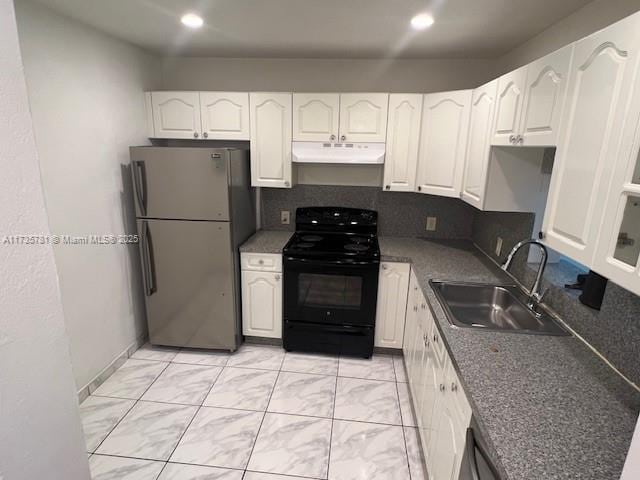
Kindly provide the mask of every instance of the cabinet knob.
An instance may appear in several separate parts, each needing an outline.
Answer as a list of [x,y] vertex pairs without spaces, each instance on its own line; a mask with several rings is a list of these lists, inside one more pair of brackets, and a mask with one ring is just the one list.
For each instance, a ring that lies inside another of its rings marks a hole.
[[390,185],[386,185],[385,188],[386,190],[390,190]]
[[417,305],[415,306],[413,306],[413,311],[416,312],[418,311],[418,309]]
[[387,270],[388,266],[386,264],[382,264],[381,267],[383,270]]
[[194,138],[198,138],[199,136],[198,132],[194,132],[193,134]]
[[346,140],[346,136],[344,135],[343,135],[340,137],[341,141],[345,141]]
[[522,135],[519,135],[517,138],[517,143],[522,144],[523,144],[524,139]]
[[539,231],[538,234],[538,238],[541,240],[545,238],[545,233],[543,231]]
[[287,188],[288,187],[290,186],[290,182],[289,181],[285,181],[284,184]]
[[257,262],[261,265],[265,264],[264,263],[264,260],[262,259],[261,259]]
[[438,341],[438,337],[436,333],[435,335],[434,333],[433,338],[434,343],[437,343]]
[[281,276],[279,275],[275,275],[275,280],[278,281],[280,280]]
[[208,138],[208,133],[206,132],[204,132],[203,135],[204,138]]
[[510,143],[514,144],[516,142],[516,138],[515,135],[510,135],[509,139]]
[[331,141],[335,141],[336,139],[336,135],[331,135],[330,138]]
[[418,186],[418,191],[422,191],[422,187],[420,186]]
[[444,384],[440,384],[439,386],[439,390],[442,392],[445,392],[446,388]]
[[452,392],[456,392],[458,389],[458,387],[456,383],[452,382],[451,386],[451,390]]
[[421,306],[421,307],[424,311],[426,308],[426,304],[422,303]]

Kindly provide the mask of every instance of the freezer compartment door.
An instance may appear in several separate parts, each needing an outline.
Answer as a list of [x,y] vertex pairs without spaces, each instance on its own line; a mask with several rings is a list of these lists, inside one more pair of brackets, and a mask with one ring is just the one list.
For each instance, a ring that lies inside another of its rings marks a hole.
[[228,167],[229,154],[226,150],[216,149],[164,147],[132,147],[130,151],[137,217],[179,219],[229,221]]
[[236,348],[236,313],[234,298],[234,267],[230,236],[230,224],[226,222],[216,222],[138,219],[138,225],[144,286],[150,342],[155,345],[225,349],[232,350]]

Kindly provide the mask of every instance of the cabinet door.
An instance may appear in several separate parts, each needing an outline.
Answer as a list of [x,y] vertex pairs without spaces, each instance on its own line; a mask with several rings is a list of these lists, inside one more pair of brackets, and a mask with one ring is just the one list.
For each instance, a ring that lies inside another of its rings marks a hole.
[[293,141],[305,141],[328,142],[337,141],[339,128],[339,94],[321,93],[293,93]]
[[414,191],[416,178],[422,105],[422,94],[390,94],[389,99],[389,109],[387,129],[386,154],[384,168],[384,180],[385,190],[396,191]]
[[429,478],[432,480],[457,480],[463,453],[465,437],[461,433],[460,425],[455,412],[454,406],[449,400],[447,393],[439,391],[438,394],[439,398],[435,409],[438,414],[434,416],[437,421],[437,427],[434,431],[429,449],[430,456],[432,459],[429,466]]
[[402,349],[403,343],[409,279],[410,265],[402,263],[383,262],[380,267],[375,332],[375,346]]
[[[434,456],[432,451],[429,447],[434,441],[436,433],[435,428],[439,416],[439,412],[435,410],[436,404],[441,393],[439,389],[442,382],[442,367],[435,353],[429,332],[424,340],[425,346],[425,353],[421,368],[423,373],[422,377],[422,393],[421,402],[417,410],[418,422],[422,442],[423,442],[425,458],[429,470],[431,470],[434,460]],[[437,327],[432,325],[431,331]]]
[[490,145],[492,126],[497,88],[497,79],[473,91],[470,122],[465,163],[465,171],[462,194],[463,200],[481,210],[483,206],[484,195],[490,150]]
[[408,381],[412,386],[415,382],[415,347],[416,349],[415,339],[417,335],[417,314],[418,302],[417,297],[419,292],[419,288],[415,274],[412,270],[410,277],[407,305],[403,351],[407,367]]
[[616,155],[617,160],[605,209],[603,222],[600,229],[593,269],[623,287],[640,296],[640,120],[640,91],[636,90],[634,99],[626,121],[620,153]]
[[351,93],[351,94],[340,94],[340,103],[339,140],[342,142],[377,142],[384,143],[386,139],[387,118],[389,94],[383,93]]
[[603,208],[607,191],[621,138],[621,132],[633,83],[639,48],[640,16],[636,14],[576,43],[567,92],[567,111],[563,116],[547,208],[543,228],[545,242],[552,248],[585,265],[591,265],[594,257],[596,239],[603,219]]
[[240,92],[200,92],[200,99],[203,137],[209,139],[232,140],[250,140],[249,102],[249,97],[248,93]]
[[160,138],[187,139],[201,138],[201,118],[199,92],[151,92],[154,128],[154,138]]
[[421,136],[418,162],[417,189],[421,193],[452,197],[456,198],[460,196],[469,124],[469,119],[471,108],[472,90],[465,90],[424,95]]
[[282,338],[282,282],[280,273],[252,271],[242,271],[242,318],[244,335],[274,338]]
[[492,142],[493,145],[517,145],[516,137],[519,133],[519,125],[524,97],[526,79],[527,71],[527,67],[523,67],[504,75],[498,79],[498,90],[496,100],[496,107],[495,119]]
[[251,166],[252,186],[276,187],[287,188],[291,187],[292,168],[291,161],[292,123],[292,97],[290,93],[250,93],[251,143]]
[[561,117],[565,103],[567,84],[574,46],[569,45],[528,65],[525,92],[525,96],[520,124],[520,133],[522,137],[522,146],[557,146],[558,133]]

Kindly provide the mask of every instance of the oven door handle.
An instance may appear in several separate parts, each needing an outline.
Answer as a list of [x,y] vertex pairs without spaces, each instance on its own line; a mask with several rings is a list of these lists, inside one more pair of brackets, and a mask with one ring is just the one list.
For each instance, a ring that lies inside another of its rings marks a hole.
[[351,259],[332,260],[322,259],[307,259],[292,257],[285,257],[286,262],[294,262],[303,265],[338,265],[349,266],[354,265],[358,266],[367,265],[375,265],[380,263],[378,259],[362,261],[355,261]]

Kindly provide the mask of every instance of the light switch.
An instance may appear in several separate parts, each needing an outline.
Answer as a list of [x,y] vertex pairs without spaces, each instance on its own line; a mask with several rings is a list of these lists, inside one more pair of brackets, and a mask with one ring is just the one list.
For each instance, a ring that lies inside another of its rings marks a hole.
[[427,231],[435,231],[436,229],[437,221],[437,217],[427,217],[427,221],[426,228]]
[[498,258],[501,254],[503,242],[503,240],[501,237],[497,237],[496,245],[495,249],[495,253]]
[[285,225],[289,225],[290,223],[290,211],[281,211],[281,224]]

